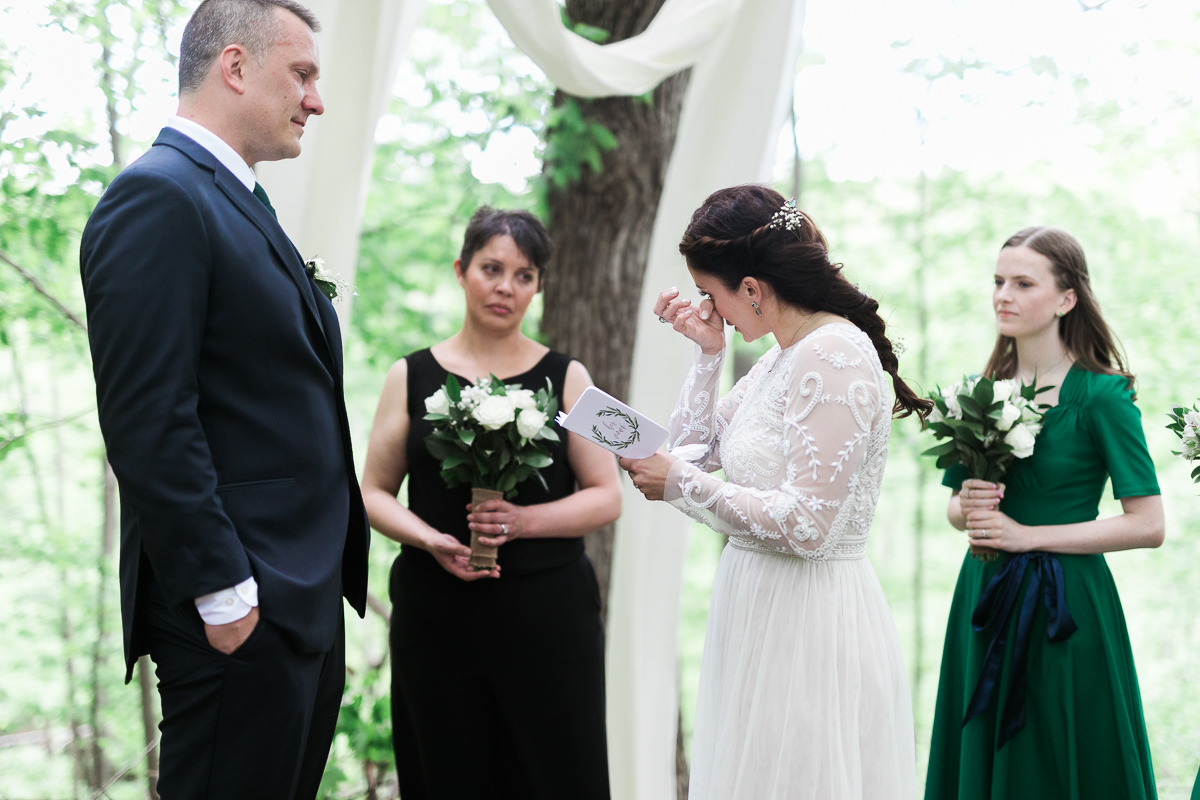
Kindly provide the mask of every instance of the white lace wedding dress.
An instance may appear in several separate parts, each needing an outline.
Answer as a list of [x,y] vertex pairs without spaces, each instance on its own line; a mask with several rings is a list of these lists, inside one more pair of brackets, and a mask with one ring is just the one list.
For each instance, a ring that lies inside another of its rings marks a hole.
[[[822,326],[788,349],[772,348],[724,399],[717,400],[723,357],[699,354],[671,420],[671,446],[707,444],[708,456],[675,464],[668,475],[665,500],[729,537],[714,581],[700,676],[692,751],[690,800],[907,800],[915,794],[914,729],[906,675],[896,631],[885,596],[864,551],[886,462],[893,398],[871,340],[854,325],[835,323]],[[723,468],[727,481],[707,474]]]

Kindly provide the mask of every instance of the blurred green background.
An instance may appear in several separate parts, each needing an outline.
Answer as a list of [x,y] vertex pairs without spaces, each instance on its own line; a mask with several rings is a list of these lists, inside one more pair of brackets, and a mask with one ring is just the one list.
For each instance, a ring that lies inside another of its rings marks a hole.
[[[1082,240],[1102,307],[1128,352],[1169,519],[1163,548],[1109,556],[1129,620],[1161,798],[1187,798],[1200,761],[1200,626],[1197,619],[1200,500],[1164,426],[1167,406],[1200,396],[1200,377],[1190,374],[1200,327],[1193,305],[1200,294],[1200,117],[1192,76],[1200,73],[1200,13],[1188,2],[1081,2],[1021,0],[996,10],[950,0],[921,0],[898,10],[880,3],[810,0],[805,53],[797,67],[795,121],[781,133],[774,183],[816,219],[851,277],[880,300],[892,333],[904,340],[903,372],[926,390],[981,367],[993,340],[989,283],[997,249],[1007,235],[1029,224],[1060,224]],[[127,769],[103,794],[114,800],[146,796],[142,706],[137,684],[123,687],[114,549],[105,545],[105,481],[86,337],[67,312],[82,315],[77,240],[92,205],[118,170],[145,149],[172,108],[174,49],[192,0],[0,0],[0,609],[0,798],[85,798]],[[360,465],[385,370],[397,358],[451,334],[462,318],[451,267],[467,217],[479,203],[539,209],[543,121],[553,90],[537,68],[515,49],[482,0],[433,0],[411,44],[386,117],[382,120],[364,225],[347,353],[347,399]],[[916,713],[919,785],[923,778],[946,614],[965,544],[946,522],[940,477],[917,453],[929,445],[911,420],[895,423],[887,476],[868,551],[892,606],[908,665]],[[385,624],[372,612],[364,622],[351,618],[349,690],[325,788],[327,797],[392,796]],[[710,583],[723,542],[708,529],[695,528],[689,549],[679,637],[681,704],[689,741]],[[398,548],[376,536],[371,589],[386,611],[386,571]],[[734,343],[742,364],[764,350],[738,340]],[[537,335],[537,304],[526,327]],[[1109,498],[1101,513],[1120,512]]]

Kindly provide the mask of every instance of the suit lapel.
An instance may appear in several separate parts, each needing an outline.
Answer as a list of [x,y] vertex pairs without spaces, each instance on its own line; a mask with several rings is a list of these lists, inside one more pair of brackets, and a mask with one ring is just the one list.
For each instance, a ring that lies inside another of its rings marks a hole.
[[214,172],[216,184],[223,192],[251,221],[264,235],[284,265],[285,269],[296,285],[303,301],[317,323],[328,346],[328,339],[316,303],[309,280],[303,269],[303,262],[294,246],[263,204],[226,170],[222,168]]
[[181,152],[199,165],[213,172],[215,184],[230,200],[264,235],[284,266],[285,270],[296,285],[303,303],[317,324],[328,352],[333,359],[333,348],[314,297],[312,283],[304,272],[302,259],[293,244],[267,209],[239,180],[206,149],[186,135],[172,128],[167,127],[162,129],[154,144],[169,146]]

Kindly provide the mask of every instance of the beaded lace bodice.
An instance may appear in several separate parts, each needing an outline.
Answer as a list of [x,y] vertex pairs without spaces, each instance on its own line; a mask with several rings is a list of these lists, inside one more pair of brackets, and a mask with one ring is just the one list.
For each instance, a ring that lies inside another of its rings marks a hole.
[[[716,402],[724,353],[709,357],[699,351],[670,423],[670,446],[706,444],[708,453],[690,462],[679,460],[668,475],[664,499],[694,518],[729,536],[731,546],[818,560],[864,558],[866,539],[875,512],[886,461],[893,400],[873,344],[865,333],[847,322],[824,325],[785,351],[777,346],[764,355],[728,395]],[[708,474],[724,468],[727,481]]]

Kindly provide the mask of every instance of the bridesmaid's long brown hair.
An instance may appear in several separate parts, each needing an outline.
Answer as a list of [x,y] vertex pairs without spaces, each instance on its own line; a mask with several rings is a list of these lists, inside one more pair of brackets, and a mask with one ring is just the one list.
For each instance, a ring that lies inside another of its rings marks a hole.
[[[1045,226],[1023,228],[1009,238],[1000,249],[1025,246],[1050,260],[1056,284],[1060,290],[1073,289],[1077,298],[1074,308],[1059,320],[1059,336],[1067,352],[1082,369],[1098,374],[1118,374],[1126,378],[1132,390],[1136,377],[1127,369],[1124,356],[1115,337],[1102,316],[1099,305],[1091,289],[1089,273],[1083,249],[1075,238],[1060,228]],[[992,378],[1013,378],[1017,369],[1017,352],[1014,338],[1000,334],[983,373]]]

